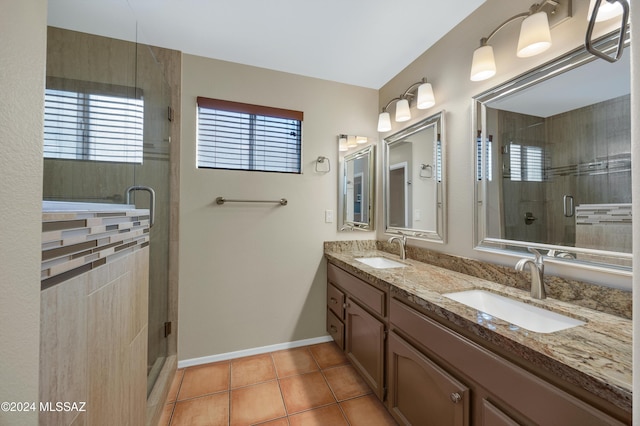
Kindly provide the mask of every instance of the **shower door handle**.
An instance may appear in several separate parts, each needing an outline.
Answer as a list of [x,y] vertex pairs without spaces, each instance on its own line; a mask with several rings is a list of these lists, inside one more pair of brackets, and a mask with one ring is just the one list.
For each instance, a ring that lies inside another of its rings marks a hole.
[[136,191],[147,191],[150,195],[150,215],[149,228],[153,227],[155,220],[155,213],[156,197],[155,192],[150,186],[135,185],[128,188],[125,193],[126,204],[130,204],[130,196],[131,192]]
[[569,195],[564,195],[563,198],[563,212],[565,217],[573,217],[574,215],[574,200],[573,196]]

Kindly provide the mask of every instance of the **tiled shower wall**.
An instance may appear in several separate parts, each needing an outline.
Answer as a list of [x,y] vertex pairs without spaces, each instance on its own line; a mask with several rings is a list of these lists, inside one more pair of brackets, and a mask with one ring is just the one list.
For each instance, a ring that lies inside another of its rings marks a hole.
[[[563,210],[563,195],[573,195],[575,205],[588,204],[631,203],[630,138],[630,99],[628,95],[546,118],[537,117],[503,111],[499,111],[499,145],[497,149],[512,142],[524,145],[544,147],[546,160],[545,182],[516,182],[509,179],[509,154],[499,154],[499,167],[505,166],[505,175],[501,180],[504,199],[511,201],[503,203],[504,227],[502,235],[509,239],[550,243],[570,246],[576,244],[576,216],[565,217]],[[530,211],[537,219],[530,225],[524,225],[524,214]],[[617,251],[631,252],[630,245]]]
[[44,411],[40,413],[39,425],[95,425],[108,423],[116,425],[145,425],[145,415],[147,380],[147,308],[149,247],[144,247],[114,261],[41,291],[40,398],[41,402],[67,402],[86,403],[81,407],[86,411]]

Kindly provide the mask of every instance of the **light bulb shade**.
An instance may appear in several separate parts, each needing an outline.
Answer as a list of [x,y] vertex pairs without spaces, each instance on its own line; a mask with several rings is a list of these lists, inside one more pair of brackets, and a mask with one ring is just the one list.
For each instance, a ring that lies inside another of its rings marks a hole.
[[359,144],[363,144],[367,143],[368,140],[367,137],[361,136],[356,136],[356,143]]
[[471,81],[481,81],[490,78],[496,74],[496,67],[492,45],[484,45],[474,50],[470,77]]
[[348,148],[352,148],[357,146],[356,137],[354,136],[348,136],[347,141],[347,146]]
[[390,114],[387,112],[382,112],[379,116],[378,125],[378,129],[377,127],[378,132],[385,132],[390,131],[392,127],[391,126]]
[[410,120],[411,116],[408,99],[402,99],[396,103],[396,107],[395,120],[397,122],[402,122]]
[[522,58],[534,56],[547,50],[551,45],[551,38],[547,13],[543,11],[532,14],[522,22],[517,51],[517,56]]
[[417,103],[417,109],[426,109],[431,107],[435,104],[435,100],[432,87],[430,83],[425,83],[418,86]]
[[[611,3],[606,0],[602,0],[597,12],[596,22],[600,22],[604,21],[620,16],[623,12],[623,8],[621,4],[617,2]],[[588,21],[591,17],[595,6],[596,0],[591,0],[588,11],[587,17]]]
[[339,151],[346,151],[348,150],[347,143],[347,136],[345,135],[340,135],[339,140]]

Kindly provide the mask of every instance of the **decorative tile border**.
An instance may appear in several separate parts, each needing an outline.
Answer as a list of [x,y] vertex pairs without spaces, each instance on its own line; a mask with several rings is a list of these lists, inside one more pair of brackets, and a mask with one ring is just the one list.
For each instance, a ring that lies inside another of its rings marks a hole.
[[576,225],[618,225],[623,224],[631,226],[632,222],[632,217],[631,204],[583,204],[575,207]]
[[146,247],[149,243],[149,211],[145,209],[124,209],[120,211],[77,211],[43,212],[42,240],[41,290],[45,289],[112,261],[136,250]]

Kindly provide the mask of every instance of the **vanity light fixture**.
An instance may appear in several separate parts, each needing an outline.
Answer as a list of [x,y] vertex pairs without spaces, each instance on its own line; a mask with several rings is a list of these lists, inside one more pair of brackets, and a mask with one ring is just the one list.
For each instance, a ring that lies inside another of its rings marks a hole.
[[400,96],[392,99],[383,107],[378,119],[378,132],[386,132],[392,129],[390,115],[387,110],[394,102],[396,103],[395,122],[403,122],[411,119],[410,105],[409,102],[411,97],[416,97],[416,107],[419,109],[426,109],[435,105],[435,100],[431,84],[427,82],[426,78],[413,84]]
[[[558,23],[559,19],[563,20],[570,16],[571,0],[545,0],[541,3],[533,4],[528,11],[513,16],[502,23],[487,36],[480,40],[480,47],[474,51],[470,76],[471,81],[482,81],[494,76],[496,72],[496,66],[492,46],[488,43],[493,36],[508,24],[519,19],[523,19],[520,30],[516,55],[523,58],[537,55],[547,50],[552,44],[549,25],[550,16],[554,18],[554,22]],[[559,9],[566,10],[568,14],[559,14]]]
[[344,134],[340,134],[339,137],[339,151],[348,151],[349,148],[347,146],[347,140],[348,136]]
[[368,138],[364,136],[356,136],[356,143],[359,144],[366,144],[368,142]]
[[[624,13],[623,2],[619,2],[614,0],[615,1],[602,1],[598,8],[597,14],[595,18],[595,22],[600,22],[604,21],[618,17]],[[588,21],[592,16],[597,0],[591,0],[588,11],[587,17]]]
[[353,148],[357,146],[356,137],[354,136],[349,135],[347,138],[347,143],[346,145],[348,149],[349,149]]

